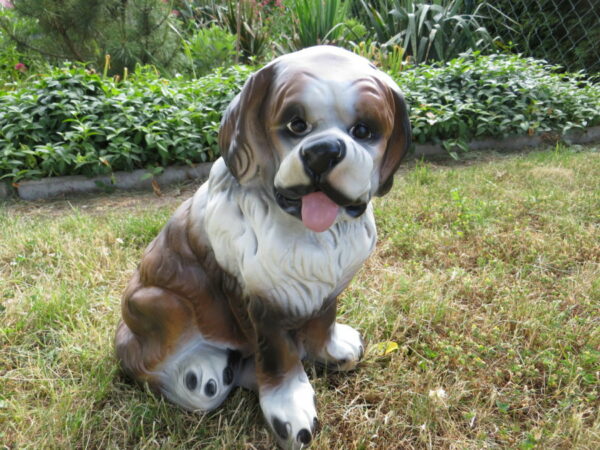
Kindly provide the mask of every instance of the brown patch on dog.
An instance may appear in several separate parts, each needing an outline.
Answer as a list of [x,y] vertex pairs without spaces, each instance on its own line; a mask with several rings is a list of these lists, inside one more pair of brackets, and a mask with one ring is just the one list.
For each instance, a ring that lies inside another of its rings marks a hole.
[[399,166],[401,161],[407,152],[411,144],[412,139],[411,128],[406,104],[402,94],[392,87],[387,86],[388,96],[391,97],[391,104],[393,104],[394,118],[394,128],[383,156],[380,168],[380,180],[377,195],[382,196],[389,192],[393,184],[393,176]]
[[[265,129],[264,107],[267,102],[267,93],[274,76],[275,64],[270,64],[254,74],[247,80],[241,92],[231,103],[224,114],[219,133],[219,148],[227,166],[236,179],[241,182],[251,179],[259,174],[259,167],[268,172],[268,167],[261,163],[271,160],[272,155],[265,153],[270,147],[268,139],[268,134]],[[254,150],[260,153],[262,149],[262,154],[253,154]]]
[[262,298],[251,298],[248,303],[248,313],[253,325],[254,332],[256,371],[257,381],[259,388],[266,388],[279,385],[292,371],[300,365],[300,357],[298,351],[296,336],[290,332],[292,327],[287,316],[267,300]]
[[117,355],[125,372],[135,378],[148,379],[150,372],[175,348],[186,329],[194,327],[191,318],[193,314],[190,308],[176,295],[163,289],[155,287],[149,287],[145,288],[140,285],[138,276],[134,276],[125,295],[122,305],[122,312],[123,320],[119,325],[116,337],[116,347]]
[[327,303],[319,315],[309,320],[300,330],[300,337],[303,341],[306,350],[309,355],[316,355],[327,343],[331,336],[335,322],[337,306],[337,299],[335,298]]
[[168,355],[173,353],[175,349],[201,330],[204,337],[214,341],[228,343],[234,348],[249,351],[246,337],[238,326],[221,288],[224,274],[214,260],[214,255],[204,247],[198,255],[195,250],[204,244],[196,237],[193,250],[189,237],[188,229],[191,203],[191,198],[181,206],[158,236],[148,247],[138,269],[132,278],[123,296],[122,307],[123,322],[119,325],[116,337],[117,355],[124,370],[132,377],[152,381],[148,374]]

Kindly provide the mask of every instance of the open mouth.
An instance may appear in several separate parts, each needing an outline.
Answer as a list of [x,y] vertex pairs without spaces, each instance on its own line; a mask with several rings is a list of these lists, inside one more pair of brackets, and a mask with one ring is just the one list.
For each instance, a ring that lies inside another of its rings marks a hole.
[[275,197],[278,204],[285,212],[296,217],[303,222],[306,227],[314,231],[319,232],[325,231],[332,225],[341,208],[350,216],[355,218],[360,216],[366,211],[367,203],[352,202],[336,191],[329,189],[322,189],[304,186],[294,188],[280,189],[275,188]]

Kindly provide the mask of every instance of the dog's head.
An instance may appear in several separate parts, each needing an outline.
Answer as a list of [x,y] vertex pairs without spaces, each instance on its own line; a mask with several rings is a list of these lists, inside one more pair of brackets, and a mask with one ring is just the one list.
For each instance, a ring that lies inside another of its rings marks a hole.
[[317,46],[280,57],[251,76],[225,113],[220,131],[219,144],[227,167],[241,184],[260,183],[267,187],[283,210],[299,218],[313,231],[325,231],[341,213],[356,218],[362,214],[373,195],[383,195],[391,188],[394,174],[410,144],[411,132],[406,105],[397,85],[386,75],[364,58],[342,49],[328,46]]

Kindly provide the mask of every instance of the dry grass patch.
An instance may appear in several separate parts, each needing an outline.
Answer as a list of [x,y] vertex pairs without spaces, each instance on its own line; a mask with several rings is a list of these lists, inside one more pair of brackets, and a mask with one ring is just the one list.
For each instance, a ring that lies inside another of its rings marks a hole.
[[[317,393],[322,427],[314,448],[598,448],[600,444],[600,154],[598,149],[558,148],[549,151],[489,158],[464,165],[416,162],[408,164],[391,195],[375,201],[381,239],[375,254],[340,300],[341,319],[363,330],[369,346],[361,367],[351,374],[324,374],[307,365]],[[255,395],[237,389],[219,411],[202,416],[185,412],[122,379],[112,354],[112,337],[119,315],[119,296],[146,246],[188,192],[173,191],[161,199],[133,195],[36,204],[8,203],[0,211],[0,442],[10,448],[125,448],[271,448],[274,442],[265,430]]]

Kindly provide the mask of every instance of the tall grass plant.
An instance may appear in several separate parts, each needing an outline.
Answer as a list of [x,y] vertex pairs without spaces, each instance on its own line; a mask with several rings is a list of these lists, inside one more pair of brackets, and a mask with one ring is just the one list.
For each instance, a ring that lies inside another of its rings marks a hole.
[[405,49],[407,54],[414,63],[421,63],[433,61],[447,61],[470,49],[483,51],[492,44],[493,38],[483,25],[479,13],[486,2],[480,3],[473,11],[465,0],[435,0],[431,1],[395,0],[359,0],[368,19],[368,26],[378,42],[384,45],[399,45]]

